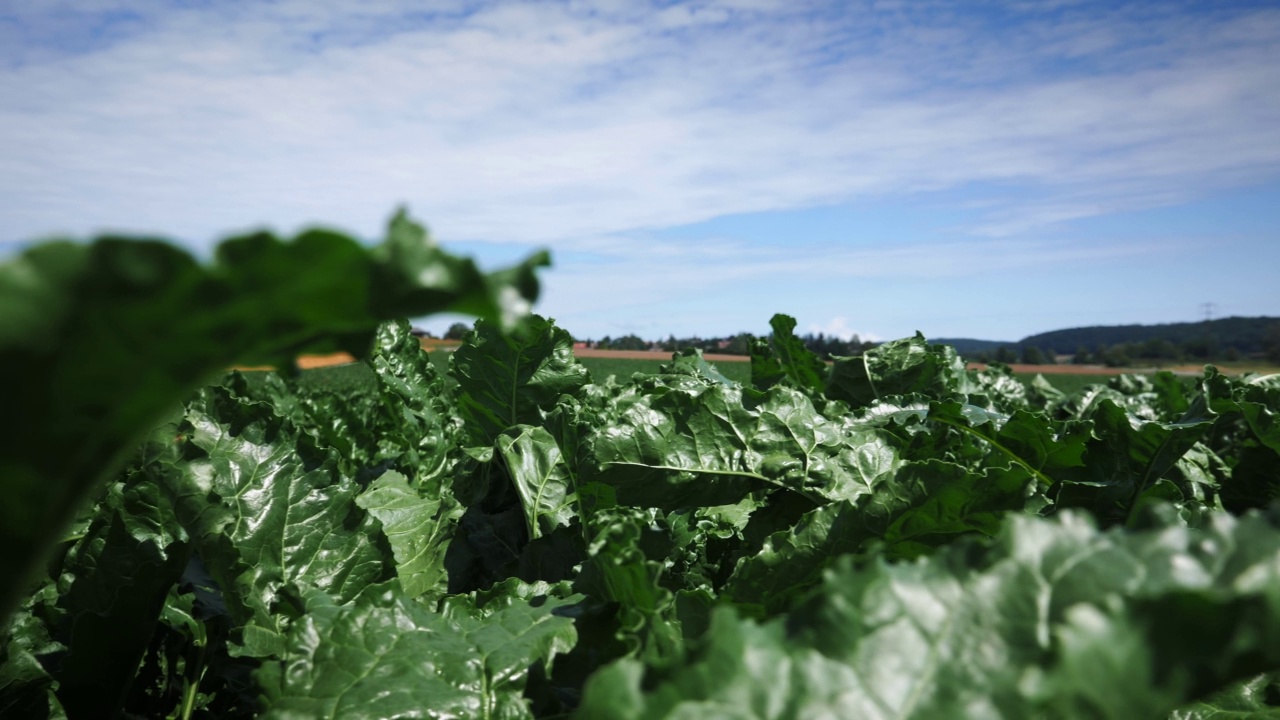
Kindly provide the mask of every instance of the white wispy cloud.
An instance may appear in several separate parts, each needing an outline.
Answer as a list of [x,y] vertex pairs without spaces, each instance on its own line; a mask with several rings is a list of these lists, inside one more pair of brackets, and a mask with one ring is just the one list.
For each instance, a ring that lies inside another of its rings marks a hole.
[[0,71],[1,210],[14,237],[111,228],[161,230],[199,241],[245,224],[269,223],[285,230],[320,219],[375,237],[394,203],[407,202],[445,238],[572,245],[605,235],[694,222],[727,214],[790,208],[986,183],[1017,183],[1035,198],[993,196],[973,232],[1005,237],[1066,219],[1157,205],[1273,175],[1280,166],[1280,12],[1273,9],[1183,14],[1144,4],[1114,9],[1097,4],[1044,15],[1043,6],[994,24],[947,4],[699,2],[656,10],[629,3],[434,3],[418,5],[288,1],[179,7],[156,1],[116,0],[116,30],[72,53],[58,39],[94,36],[75,25],[101,24],[101,12],[68,16],[75,4],[18,12],[19,40]]
[[[572,258],[557,270],[538,306],[540,313],[556,318],[584,338],[633,332],[652,339],[671,332],[693,334],[702,326],[725,334],[741,331],[764,333],[771,313],[790,310],[798,303],[811,306],[815,297],[838,298],[841,288],[857,288],[873,281],[879,284],[909,286],[946,282],[972,291],[963,297],[955,289],[941,312],[961,306],[1004,305],[1009,300],[998,290],[1004,279],[1052,269],[1060,273],[1087,272],[1105,262],[1128,262],[1138,267],[1154,254],[1184,253],[1191,243],[1178,237],[1146,242],[1107,243],[1072,237],[1040,242],[1011,238],[985,238],[973,241],[836,248],[749,246],[722,240],[691,244],[646,237],[623,239],[615,237],[594,241],[591,260]],[[863,339],[879,340],[915,331],[897,318],[890,327],[883,308],[851,325],[826,309],[821,317],[800,317],[802,329],[844,337],[856,333]],[[911,296],[883,296],[876,302],[910,307]],[[432,327],[444,328],[448,322],[439,320]]]
[[847,341],[855,337],[863,341],[877,342],[883,339],[872,334],[857,331],[849,325],[849,319],[843,316],[834,316],[824,323],[811,323],[808,328],[810,334],[821,334]]

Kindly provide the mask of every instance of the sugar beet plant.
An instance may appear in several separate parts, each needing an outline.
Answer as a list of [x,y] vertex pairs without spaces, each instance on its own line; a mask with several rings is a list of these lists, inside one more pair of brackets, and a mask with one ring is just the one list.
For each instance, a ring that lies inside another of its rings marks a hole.
[[[570,335],[537,315],[516,323],[511,296],[532,300],[531,260],[516,271],[457,280],[450,292],[489,299],[465,308],[484,315],[440,374],[400,320],[376,325],[367,390],[333,392],[275,373],[232,373],[198,389],[158,428],[93,436],[95,416],[66,431],[95,437],[102,480],[52,430],[62,406],[48,410],[44,425],[6,446],[6,502],[6,518],[23,514],[9,499],[77,489],[84,498],[54,530],[33,571],[6,560],[4,580],[16,599],[0,644],[0,714],[6,717],[524,718],[1167,718],[1280,717],[1280,514],[1272,504],[1280,484],[1280,376],[1228,378],[1209,368],[1193,393],[1170,375],[1119,378],[1066,397],[1041,379],[1026,387],[1001,366],[975,374],[950,349],[910,337],[828,366],[803,349],[785,315],[774,317],[772,339],[755,342],[750,386],[729,382],[696,353],[677,354],[655,374],[595,379],[573,358]],[[344,325],[320,311],[300,322],[312,348],[325,331],[351,331],[349,347],[360,350],[390,301]],[[116,379],[101,395],[119,404],[158,382],[84,360],[83,376]],[[64,375],[46,370],[21,398],[62,398]],[[202,373],[240,358],[205,345],[170,357],[205,360]],[[40,359],[74,363],[62,335],[42,341]],[[13,347],[17,331],[3,337],[6,368],[40,369]],[[154,322],[210,323],[189,303],[175,316],[156,308]],[[406,297],[420,281],[443,277],[421,264],[399,276]],[[130,327],[105,289],[93,298],[117,329]],[[423,237],[409,225],[392,223],[404,256]],[[29,272],[9,269],[0,291],[19,298]],[[187,373],[155,398],[185,394],[197,375]],[[236,270],[183,270],[228,277],[266,262],[260,255]],[[247,336],[271,337],[266,319],[248,323]],[[399,262],[352,252],[387,273]],[[276,362],[302,344],[274,342]],[[412,313],[449,306],[434,294]],[[218,338],[238,343],[231,314]],[[339,303],[317,288],[299,300]],[[296,253],[297,244],[276,243],[271,253]],[[147,278],[167,287],[163,266]]]

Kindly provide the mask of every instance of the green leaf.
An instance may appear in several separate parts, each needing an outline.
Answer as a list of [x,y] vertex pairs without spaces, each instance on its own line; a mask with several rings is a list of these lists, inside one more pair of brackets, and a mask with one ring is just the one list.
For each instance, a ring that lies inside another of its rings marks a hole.
[[443,558],[463,510],[447,488],[438,484],[428,490],[427,497],[410,486],[404,476],[391,470],[373,482],[365,491],[355,498],[355,504],[378,520],[394,554],[397,574],[406,597],[416,598],[424,594],[443,595],[447,590],[448,580]]
[[868,492],[872,482],[896,456],[887,436],[875,429],[848,431],[818,413],[807,396],[787,387],[775,387],[753,409],[745,406],[741,387],[697,384],[647,395],[625,409],[606,431],[594,433],[588,444],[591,462],[584,470],[584,482],[599,482],[613,489],[620,504],[667,509],[735,504],[751,492],[773,487],[787,488],[819,503],[855,497]]
[[1042,415],[1019,409],[1008,417],[955,401],[932,402],[924,418],[954,428],[981,441],[987,448],[990,465],[1003,465],[1011,461],[1034,476],[1045,488],[1068,477],[1074,477],[1084,467],[1084,457],[1091,439],[1090,428],[1083,425],[1066,425],[1051,422]]
[[412,477],[413,483],[434,485],[451,481],[460,460],[461,421],[455,416],[453,398],[446,388],[444,379],[431,362],[407,321],[400,320],[385,323],[379,327],[374,351],[369,359],[380,392],[379,415],[391,418],[376,438],[365,438],[365,444],[384,448],[389,461]]
[[539,427],[515,426],[496,439],[496,453],[501,457],[520,499],[528,525],[530,539],[536,539],[561,527],[567,527],[576,516],[575,506],[577,499],[568,470],[562,461],[559,447],[549,432]]
[[[404,210],[400,208],[390,220],[385,242],[369,251],[374,263],[370,309],[378,320],[389,320],[406,316],[413,317],[440,312],[450,312],[476,316],[494,322],[504,331],[514,330],[525,321],[540,290],[535,269],[550,265],[550,255],[545,251],[536,252],[521,263],[486,274],[481,272],[471,259],[451,255],[439,247],[423,226],[410,219]],[[337,302],[350,302],[350,298],[339,298]]]
[[129,487],[113,486],[98,517],[63,561],[58,606],[68,626],[65,641],[70,651],[57,672],[60,702],[71,716],[115,713],[121,707],[156,625],[170,588],[177,582],[187,562],[189,547],[185,533],[176,519],[165,491],[140,472]]
[[1042,409],[1051,417],[1055,416],[1055,409],[1066,399],[1067,395],[1053,385],[1042,375],[1042,374],[1038,373],[1027,387],[1027,399],[1028,403]]
[[132,444],[195,388],[234,364],[290,366],[296,352],[345,350],[366,354],[376,325],[383,319],[448,311],[476,313],[510,325],[537,295],[536,268],[549,262],[542,253],[509,270],[483,276],[471,261],[450,256],[429,243],[424,231],[400,213],[392,220],[386,244],[370,251],[349,236],[312,229],[285,243],[265,232],[229,239],[217,247],[213,263],[203,266],[186,253],[161,241],[105,237],[89,244],[53,242],[36,245],[0,268],[0,374],[6,379],[6,411],[24,420],[0,436],[0,547],[0,617],[7,615],[57,539],[102,479],[118,468]]
[[597,518],[597,531],[588,547],[588,558],[575,585],[576,589],[600,600],[618,604],[616,637],[623,643],[625,653],[630,655],[643,654],[654,659],[671,657],[678,652],[680,631],[668,615],[673,608],[674,596],[660,581],[664,571],[664,557],[649,557],[643,546],[646,532],[652,532],[653,516],[649,513],[631,508],[615,508]]
[[368,585],[385,578],[384,558],[374,542],[379,522],[361,511],[354,502],[360,486],[340,473],[337,458],[272,411],[269,405],[240,400],[220,386],[204,389],[187,409],[188,441],[204,456],[191,459],[174,491],[209,570],[222,587],[234,620],[244,627],[241,654],[258,657],[279,654],[290,618],[291,593],[318,587],[343,601],[352,599]]
[[757,554],[740,561],[725,586],[724,594],[735,602],[759,606],[767,616],[787,610],[817,583],[823,570],[839,557],[865,551],[874,540],[884,545],[889,556],[913,557],[968,533],[996,534],[1006,511],[1022,510],[1029,496],[1028,488],[1033,482],[1029,474],[1017,468],[990,468],[981,476],[952,463],[934,460],[904,463],[874,485],[871,493],[850,502],[834,503],[809,512],[791,529],[771,535]]
[[961,359],[950,345],[929,345],[921,333],[912,338],[884,343],[858,357],[838,359],[832,368],[826,384],[826,397],[847,402],[854,409],[867,406],[877,399],[917,393],[936,399],[969,393],[973,389]]
[[1094,438],[1089,441],[1083,464],[1075,478],[1061,485],[1056,494],[1057,503],[1063,507],[1087,507],[1107,522],[1125,522],[1131,517],[1142,494],[1171,472],[1180,459],[1204,437],[1216,420],[1216,416],[1202,406],[1194,406],[1177,422],[1140,421],[1108,399],[1096,405],[1091,415]]
[[1273,720],[1280,717],[1280,703],[1277,703],[1277,678],[1275,674],[1260,674],[1201,700],[1179,708],[1169,716],[1169,720]]
[[576,717],[584,719],[641,720],[668,718],[722,717],[736,720],[795,717],[875,717],[858,713],[859,707],[844,702],[837,683],[811,688],[803,680],[817,669],[813,665],[834,665],[812,652],[791,654],[786,646],[781,624],[761,625],[739,621],[728,608],[718,608],[712,615],[706,644],[696,659],[663,679],[667,681],[652,687],[645,680],[645,664],[635,659],[624,659],[606,666],[588,680]]
[[1207,370],[1203,382],[1208,403],[1213,410],[1220,413],[1240,412],[1259,441],[1276,453],[1280,453],[1280,375],[1253,376],[1246,379],[1234,380],[1220,374],[1216,369],[1211,366]]
[[515,333],[503,334],[499,325],[481,320],[451,357],[451,372],[459,385],[458,412],[464,421],[472,445],[490,446],[505,429],[521,424],[541,425],[545,413],[551,410],[561,395],[574,392],[589,382],[587,370],[575,360],[572,352],[573,338],[550,321],[535,315]]
[[968,371],[968,376],[972,381],[969,402],[1008,413],[1021,409],[1027,409],[1030,395],[1034,394],[1040,398],[1059,396],[1063,395],[1045,381],[1042,375],[1037,374],[1030,385],[1025,385],[1013,373],[1010,367],[1001,363],[991,363],[982,371]]
[[688,391],[674,391],[646,396],[623,411],[615,423],[587,439],[587,452],[592,461],[582,469],[583,482],[597,482],[613,488],[620,504],[669,509],[693,506],[709,506],[735,503],[748,493],[766,486],[768,479],[754,469],[746,434],[755,419],[743,406],[739,387],[696,384]]
[[626,660],[603,670],[586,685],[580,718],[655,718],[698,717],[727,712],[742,718],[847,716],[865,718],[1002,717],[1161,718],[1188,701],[1224,689],[1280,662],[1280,530],[1258,514],[1237,520],[1218,512],[1199,531],[1180,526],[1173,512],[1152,515],[1146,531],[1099,533],[1084,516],[1063,512],[1053,521],[1015,515],[995,543],[962,543],[925,560],[907,564],[838,562],[812,597],[787,618],[757,625],[721,607],[704,639],[681,664],[657,667]]
[[12,615],[4,626],[0,626],[0,716],[7,717],[50,720],[67,717],[56,694],[57,682],[45,667],[43,662],[65,650],[65,646],[53,640],[45,623],[41,621],[33,606],[54,604],[57,598],[57,590],[54,582],[48,582],[29,598],[25,607]]
[[783,314],[775,314],[770,322],[773,333],[769,340],[757,340],[751,346],[751,373],[753,386],[760,391],[767,390],[784,381],[797,389],[817,395],[822,393],[828,373],[828,368],[821,358],[806,348],[802,340],[795,336],[796,319]]
[[737,385],[738,383],[722,374],[715,366],[704,359],[702,350],[698,348],[685,348],[674,352],[670,363],[664,363],[659,366],[658,374],[671,374],[686,375],[703,378],[718,383],[728,385]]
[[531,667],[549,665],[554,657],[570,649],[576,640],[572,620],[559,614],[573,600],[549,598],[539,604],[518,601],[480,618],[457,612],[442,616],[396,593],[380,595],[372,590],[348,605],[337,605],[321,593],[308,596],[308,612],[293,626],[283,661],[267,663],[259,673],[266,708],[262,718],[319,718],[346,719],[402,717],[447,718],[512,718],[533,717],[522,696]]

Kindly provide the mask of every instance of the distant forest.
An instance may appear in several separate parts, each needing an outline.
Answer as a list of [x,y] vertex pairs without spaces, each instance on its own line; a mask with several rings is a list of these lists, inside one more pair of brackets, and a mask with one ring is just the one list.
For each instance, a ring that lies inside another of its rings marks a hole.
[[1097,326],[1066,329],[1037,334],[1013,343],[959,340],[952,342],[964,356],[977,360],[995,360],[1007,362],[1026,362],[1028,354],[1048,363],[1055,356],[1071,356],[1071,362],[1078,364],[1102,364],[1120,367],[1152,361],[1235,361],[1244,359],[1267,360],[1280,365],[1280,317],[1229,317],[1211,321],[1150,325]]

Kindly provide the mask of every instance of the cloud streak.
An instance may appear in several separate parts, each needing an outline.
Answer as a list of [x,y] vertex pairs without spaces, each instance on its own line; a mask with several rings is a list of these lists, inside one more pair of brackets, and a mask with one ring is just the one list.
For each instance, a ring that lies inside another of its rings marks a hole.
[[11,231],[23,236],[100,227],[160,229],[202,239],[241,224],[265,222],[286,227],[325,218],[373,236],[395,202],[410,202],[445,238],[557,243],[594,235],[691,223],[726,214],[793,208],[985,183],[1017,183],[1038,195],[1026,208],[995,193],[976,232],[1006,235],[1068,218],[1155,205],[1275,174],[1280,163],[1280,67],[1272,61],[1280,35],[1280,11],[1221,13],[1189,21],[1179,15],[1096,8],[1073,16],[1009,15],[998,22],[942,10],[889,11],[855,3],[846,13],[831,5],[707,2],[641,13],[610,3],[455,5],[426,17],[337,3],[286,2],[179,10],[156,3],[116,3],[122,38],[80,54],[30,50],[0,74],[0,92],[11,99],[0,112],[0,148],[11,169],[0,182],[0,197]]
[[[1147,262],[1172,247],[1153,238],[1117,243],[1081,240],[1072,228],[1083,220],[1182,204],[1280,177],[1280,10],[1243,4],[855,2],[709,0],[649,6],[624,2],[457,2],[369,4],[343,0],[192,4],[160,0],[112,0],[92,6],[55,0],[0,14],[0,210],[7,223],[0,248],[54,232],[85,236],[105,229],[168,234],[199,248],[231,231],[264,225],[286,232],[320,221],[374,239],[394,206],[404,202],[445,241],[552,245],[558,259],[542,309],[581,333],[617,334],[619,324],[677,332],[675,297],[698,297],[709,322],[726,332],[768,278],[806,278],[791,291],[846,302],[838,288],[888,280],[940,289],[997,274],[1050,276],[1055,269]],[[955,225],[876,239],[864,231],[811,247],[795,236],[749,239],[712,231],[675,241],[664,230],[738,214],[880,204],[948,213]],[[915,325],[903,309],[891,328],[859,316],[850,327],[887,336]],[[803,323],[841,317],[824,310]]]

